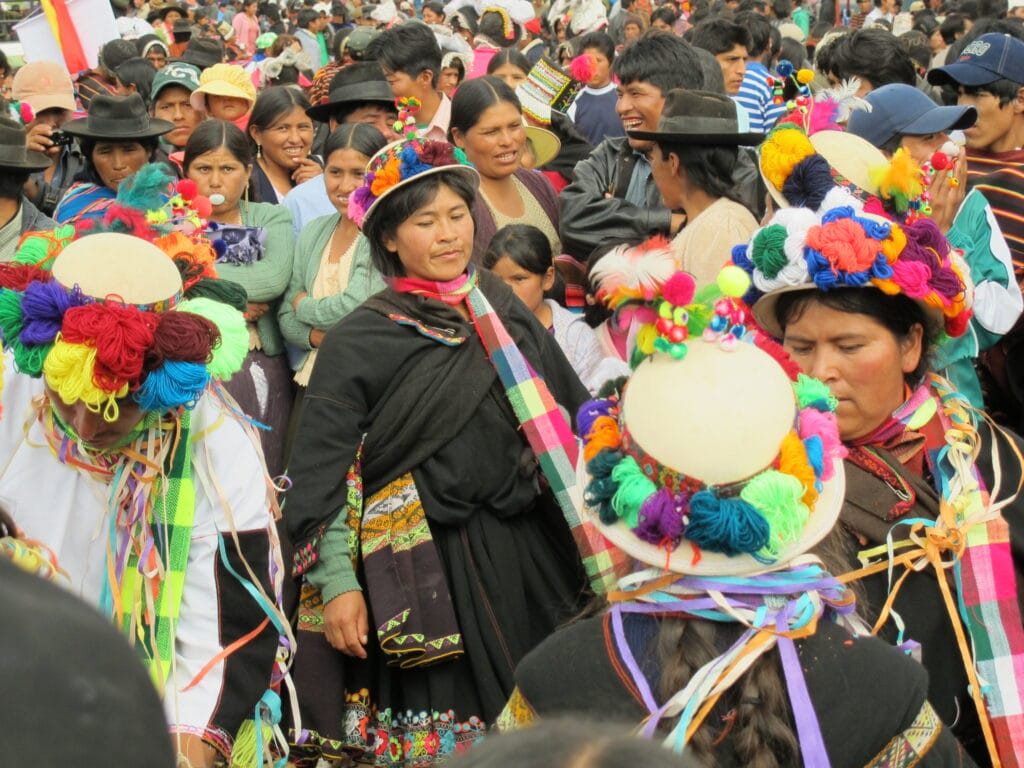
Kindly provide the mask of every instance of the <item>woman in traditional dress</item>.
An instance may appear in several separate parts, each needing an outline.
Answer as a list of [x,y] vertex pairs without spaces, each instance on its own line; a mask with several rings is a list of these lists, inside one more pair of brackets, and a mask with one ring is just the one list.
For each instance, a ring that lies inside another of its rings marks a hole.
[[[873,177],[890,179],[873,187],[867,166],[858,167],[858,138],[831,130],[805,135],[802,126],[790,124],[771,133],[760,158],[773,189],[812,207],[780,209],[750,243],[734,250],[733,260],[751,274],[755,289],[748,297],[759,325],[781,340],[796,363],[826,384],[837,401],[838,433],[847,447],[847,491],[840,532],[848,553],[846,569],[860,570],[857,554],[875,565],[860,573],[867,598],[861,609],[885,640],[921,643],[921,659],[930,676],[929,700],[980,765],[1024,754],[1024,676],[1011,660],[1024,653],[1020,606],[1024,535],[1020,438],[996,426],[945,380],[930,371],[929,354],[939,339],[963,334],[970,320],[972,293],[967,268],[930,218],[904,196],[897,208],[886,192],[899,166],[877,168]],[[807,179],[834,179],[842,185],[809,190]],[[829,158],[843,158],[842,173],[828,174],[827,148]],[[806,172],[813,164],[826,168],[825,176]],[[896,566],[890,586],[889,562]]]
[[246,289],[249,301],[247,312],[250,330],[250,351],[243,370],[226,385],[247,415],[268,429],[261,429],[261,440],[271,477],[279,475],[284,471],[283,451],[293,396],[290,371],[277,318],[277,309],[290,280],[294,245],[294,233],[289,212],[284,206],[249,202],[246,195],[253,166],[250,146],[243,132],[231,123],[220,120],[206,120],[194,131],[185,149],[184,173],[212,203],[211,224],[207,236],[217,251],[217,269],[223,277],[241,285]]
[[[567,495],[575,446],[560,406],[572,411],[587,395],[556,343],[498,278],[469,264],[475,235],[471,212],[478,176],[459,150],[445,142],[411,139],[386,147],[371,161],[364,185],[349,196],[349,215],[363,227],[375,265],[390,286],[351,312],[325,334],[305,396],[290,467],[285,519],[296,550],[296,571],[305,578],[299,617],[298,697],[310,760],[350,755],[377,765],[432,765],[483,736],[511,693],[514,664],[588,599],[586,572],[573,537],[581,532]],[[598,579],[596,560],[586,560]]]
[[636,565],[622,577],[606,611],[563,628],[528,655],[516,670],[517,687],[499,724],[507,729],[558,715],[626,720],[699,766],[960,766],[961,750],[927,701],[927,673],[909,657],[868,634],[854,614],[854,594],[831,575],[829,548],[811,549],[832,530],[843,502],[842,453],[832,403],[822,382],[797,374],[776,345],[745,328],[745,313],[734,297],[743,294],[744,275],[734,268],[720,282],[730,293],[709,304],[694,301],[695,279],[678,272],[645,300],[650,319],[637,338],[641,361],[620,396],[588,402],[577,416],[591,479],[586,489],[587,512],[613,544]]

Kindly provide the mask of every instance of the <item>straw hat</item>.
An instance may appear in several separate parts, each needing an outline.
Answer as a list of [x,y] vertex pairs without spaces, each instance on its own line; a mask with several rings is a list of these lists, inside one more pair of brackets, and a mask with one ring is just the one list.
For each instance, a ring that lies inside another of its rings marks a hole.
[[537,126],[525,125],[526,138],[535,159],[535,167],[540,167],[545,165],[555,158],[561,150],[561,142],[557,135],[551,131]]
[[[834,415],[835,403],[824,384],[783,367],[781,349],[744,328],[744,312],[732,297],[708,305],[693,303],[693,277],[678,272],[662,285],[662,295],[648,303],[654,320],[638,333],[639,350],[646,355],[627,383],[621,400],[595,400],[582,406],[578,419],[590,479],[585,492],[586,512],[604,535],[631,558],[681,574],[712,575],[750,574],[781,566],[808,550],[828,533],[838,518],[844,495],[842,449]],[[730,284],[730,294],[743,293],[743,276],[731,273],[721,282]]]
[[249,75],[241,66],[230,64],[218,63],[202,71],[199,82],[199,87],[190,95],[190,103],[194,109],[206,112],[206,95],[214,95],[242,99],[248,101],[250,106],[256,101],[256,90]]

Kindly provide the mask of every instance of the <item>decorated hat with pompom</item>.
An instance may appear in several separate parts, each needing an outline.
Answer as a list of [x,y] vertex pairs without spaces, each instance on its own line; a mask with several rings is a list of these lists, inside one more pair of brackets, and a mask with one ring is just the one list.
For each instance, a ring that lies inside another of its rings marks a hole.
[[[239,285],[217,279],[212,249],[197,237],[202,228],[189,189],[180,190],[166,177],[162,188],[154,176],[143,174],[119,189],[121,222],[101,220],[97,226],[78,232],[71,226],[24,236],[12,261],[0,266],[0,334],[19,374],[45,378],[47,384],[67,405],[82,402],[111,422],[119,417],[119,400],[131,396],[144,411],[162,412],[194,406],[212,379],[227,380],[240,369],[248,350],[249,337],[243,314],[248,297]],[[124,205],[126,199],[156,205],[144,211]]]
[[398,101],[399,113],[395,126],[396,132],[404,133],[404,138],[386,146],[374,155],[368,163],[363,185],[350,194],[348,205],[348,216],[362,229],[382,199],[411,182],[441,172],[459,172],[476,187],[479,183],[479,175],[462,150],[445,141],[425,140],[418,134],[415,115],[420,103],[414,99],[402,99]]
[[628,555],[647,564],[687,575],[744,575],[782,566],[820,541],[837,520],[844,493],[843,453],[834,413],[836,402],[824,384],[800,374],[778,345],[748,325],[748,314],[739,299],[750,281],[733,266],[722,273],[717,284],[696,294],[693,277],[681,272],[670,276],[655,292],[627,299],[648,304],[654,318],[636,334],[640,360],[620,396],[590,401],[580,409],[577,425],[584,442],[583,457],[589,477],[584,494],[586,510],[605,536]]
[[779,339],[784,334],[774,311],[779,295],[799,290],[833,290],[839,288],[876,288],[889,295],[903,294],[919,303],[924,310],[949,337],[962,336],[971,316],[973,289],[967,266],[932,220],[924,217],[908,223],[901,223],[865,213],[847,204],[817,213],[807,208],[784,208],[776,212],[766,225],[755,232],[750,242],[734,247],[731,261],[750,275],[753,285],[744,298],[753,308],[753,315],[762,328]]

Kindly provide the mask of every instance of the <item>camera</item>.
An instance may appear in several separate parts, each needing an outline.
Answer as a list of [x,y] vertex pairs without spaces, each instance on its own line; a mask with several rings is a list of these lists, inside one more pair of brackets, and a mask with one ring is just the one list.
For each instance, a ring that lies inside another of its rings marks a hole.
[[74,140],[73,135],[60,130],[54,130],[50,136],[50,140],[54,146],[69,146]]

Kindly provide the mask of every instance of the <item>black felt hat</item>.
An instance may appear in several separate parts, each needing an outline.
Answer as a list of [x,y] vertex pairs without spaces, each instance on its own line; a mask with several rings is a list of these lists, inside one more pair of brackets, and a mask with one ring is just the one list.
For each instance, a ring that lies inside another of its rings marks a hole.
[[86,117],[73,120],[63,125],[63,130],[69,134],[97,140],[131,140],[157,137],[173,130],[174,125],[170,122],[150,117],[141,96],[135,92],[127,96],[97,95],[92,100]]
[[668,93],[656,131],[627,131],[629,137],[642,140],[661,141],[683,144],[752,146],[762,143],[764,134],[749,132],[749,120],[743,108],[727,96],[710,92],[675,89]]

